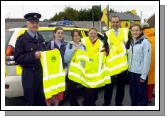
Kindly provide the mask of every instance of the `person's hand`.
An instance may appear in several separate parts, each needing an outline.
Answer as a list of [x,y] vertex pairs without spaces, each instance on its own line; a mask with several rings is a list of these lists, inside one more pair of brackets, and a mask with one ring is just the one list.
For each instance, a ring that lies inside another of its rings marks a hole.
[[142,79],[141,80],[140,78],[140,82],[143,83],[146,81]]
[[105,51],[104,50],[104,55],[107,56],[107,52]]
[[36,51],[35,53],[35,57],[36,59],[40,59],[41,55],[40,51]]

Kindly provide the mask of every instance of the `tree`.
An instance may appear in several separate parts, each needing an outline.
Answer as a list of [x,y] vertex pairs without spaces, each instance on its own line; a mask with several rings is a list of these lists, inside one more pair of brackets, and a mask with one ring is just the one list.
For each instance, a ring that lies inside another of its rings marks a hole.
[[93,10],[94,15],[94,19],[95,21],[99,21],[101,18],[102,14],[100,6],[95,5],[94,7],[93,5],[91,10]]
[[84,21],[86,17],[88,20],[88,18],[87,14],[88,16],[87,11],[86,9],[82,9],[79,11],[78,20],[79,21]]
[[72,20],[77,20],[78,15],[78,11],[72,8],[68,7],[66,7],[63,12],[59,12],[57,15],[57,13],[49,20],[56,20],[57,21],[63,19],[61,18]]
[[110,9],[109,12],[112,13],[117,12],[112,9]]
[[90,9],[80,9],[79,11],[70,7],[66,7],[64,10],[64,11],[58,13],[57,15],[57,13],[49,20],[53,20],[57,21],[61,20],[62,16],[64,19],[70,20],[79,21],[92,21],[92,13],[93,15],[94,21],[99,21],[101,18],[101,13],[102,15],[100,8],[99,10],[99,6],[95,5]]

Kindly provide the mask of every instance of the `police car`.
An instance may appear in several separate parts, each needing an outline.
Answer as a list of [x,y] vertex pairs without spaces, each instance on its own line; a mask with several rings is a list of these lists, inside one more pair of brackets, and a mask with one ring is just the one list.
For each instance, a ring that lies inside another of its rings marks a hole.
[[[5,31],[5,43],[6,53],[6,57],[5,76],[6,74],[5,83],[5,96],[8,97],[16,97],[23,96],[23,89],[21,79],[21,70],[18,65],[17,67],[16,64],[14,60],[14,54],[16,39],[28,29],[26,28],[12,28]],[[71,32],[73,29],[77,29],[77,30],[81,31],[81,38],[86,37],[89,29],[87,28],[63,27],[64,31],[64,39],[67,43],[68,42],[72,40],[71,36]],[[53,32],[56,27],[39,27],[39,33],[43,36],[46,41],[47,42],[53,39]],[[98,36],[102,41],[103,39],[103,37],[102,33],[98,32]]]

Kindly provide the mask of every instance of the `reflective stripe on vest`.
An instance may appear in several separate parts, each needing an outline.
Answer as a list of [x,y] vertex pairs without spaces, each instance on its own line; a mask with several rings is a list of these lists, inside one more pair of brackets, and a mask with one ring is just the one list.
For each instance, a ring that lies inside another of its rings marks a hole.
[[[81,40],[83,44],[84,45],[85,45],[87,52],[91,55],[95,53],[98,53],[100,54],[99,63],[100,64],[98,65],[102,65],[102,53],[99,53],[103,48],[103,44],[101,40],[100,39],[96,39],[98,40],[94,43],[96,44],[92,44],[92,43],[89,37],[84,37],[86,38],[82,38]],[[98,70],[99,73],[101,67],[99,66]],[[80,55],[76,56],[79,57],[79,56]]]
[[52,98],[52,96],[57,94],[63,91],[65,91],[65,73],[63,68],[62,59],[60,53],[58,49],[55,50],[45,51],[41,53],[41,57],[40,60],[42,65],[43,71],[43,83],[45,98],[48,99]]
[[108,68],[110,72],[110,76],[112,76],[120,73],[128,69],[128,64],[127,60],[126,49],[124,44],[128,41],[128,32],[129,32],[127,28],[120,28],[119,31],[119,33],[117,37],[116,37],[113,29],[109,30],[106,34],[108,38],[108,42],[110,46],[110,51],[108,56],[107,59],[106,63]]
[[129,29],[127,28],[119,28],[119,32],[117,38],[115,35],[114,29],[110,29],[110,30],[106,32],[107,37],[110,37],[110,40],[109,38],[108,43],[111,47],[111,43],[122,42],[127,43],[128,39],[128,37]]
[[[96,53],[92,55],[87,52],[79,50],[77,50],[74,55],[71,61],[68,75],[69,79],[81,84],[86,87],[89,88],[97,88],[105,85],[111,83],[111,78],[110,80],[109,72],[105,65],[105,61],[106,57],[105,57],[104,53]],[[79,56],[88,57],[86,58],[79,58],[82,60],[79,60],[78,56],[81,57]],[[84,67],[81,62],[82,61],[86,62],[85,63]]]
[[20,75],[18,76],[22,75],[22,67],[20,65],[16,65],[16,75]]

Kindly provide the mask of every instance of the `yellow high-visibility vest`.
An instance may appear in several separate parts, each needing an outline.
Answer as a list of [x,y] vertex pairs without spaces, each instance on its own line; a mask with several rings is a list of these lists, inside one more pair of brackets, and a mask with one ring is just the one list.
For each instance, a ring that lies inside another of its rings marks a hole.
[[18,76],[22,75],[22,67],[20,65],[16,65],[16,75],[20,75]]
[[43,85],[45,97],[47,99],[52,98],[52,96],[64,91],[65,91],[65,73],[63,68],[62,59],[60,53],[60,52],[57,48],[56,50],[52,50],[41,52],[41,56],[40,60],[42,65],[43,73]]
[[6,64],[5,67],[5,78],[7,74]]
[[68,76],[69,79],[78,83],[79,83],[84,86],[88,88],[98,88],[106,85],[111,83],[111,80],[109,75],[108,68],[106,68],[105,63],[106,55],[105,57],[104,52],[97,53],[97,52],[93,54],[86,51],[81,50],[77,50],[73,56],[70,64]]
[[108,54],[106,62],[108,69],[109,67],[110,76],[112,76],[120,73],[128,69],[127,55],[126,51],[125,44],[128,40],[128,35],[129,29],[127,28],[119,28],[119,31],[118,36],[115,36],[114,30],[112,29],[106,32],[106,34],[108,38],[108,41],[107,39],[110,49],[109,56]]
[[87,52],[92,53],[96,53],[101,51],[103,47],[103,42],[99,40],[101,39],[97,39],[95,43],[96,44],[92,44],[92,43],[89,37],[84,37],[86,38],[82,38],[81,41],[83,45],[85,45]]

